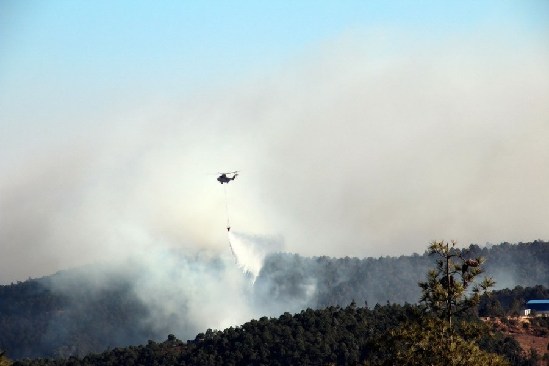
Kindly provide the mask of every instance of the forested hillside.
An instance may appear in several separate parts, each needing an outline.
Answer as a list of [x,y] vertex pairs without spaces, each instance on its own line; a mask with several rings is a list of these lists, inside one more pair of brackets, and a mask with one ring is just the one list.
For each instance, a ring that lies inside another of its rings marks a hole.
[[30,280],[13,285],[0,287],[0,349],[6,350],[12,358],[26,357],[51,356],[66,357],[76,354],[82,354],[102,350],[111,345],[126,345],[134,343],[140,343],[144,340],[155,336],[148,327],[143,327],[138,320],[147,314],[147,310],[131,291],[130,280],[126,278],[115,278],[101,289],[94,288],[90,283],[77,281],[73,284],[68,292],[58,292],[49,285],[50,278]]
[[[157,307],[153,308],[136,294],[136,284],[145,280],[139,274],[146,271],[134,265],[128,272],[101,267],[102,276],[84,276],[89,270],[70,270],[48,277],[0,287],[0,347],[12,359],[43,356],[54,357],[82,356],[92,352],[101,352],[106,349],[164,339],[168,333],[186,339],[193,338],[198,332],[189,325],[197,316],[189,311],[183,294],[176,292],[163,293],[155,299],[160,306],[164,304],[172,310],[158,321]],[[259,277],[246,291],[236,295],[243,297],[242,301],[255,311],[248,319],[262,317],[253,315],[276,316],[285,312],[297,313],[306,308],[319,309],[331,306],[348,306],[353,300],[360,305],[367,304],[371,309],[377,304],[394,303],[398,304],[415,303],[421,298],[417,282],[424,279],[428,269],[433,267],[434,259],[426,254],[409,256],[359,259],[354,257],[337,259],[325,257],[310,258],[289,254],[276,254],[267,258]],[[486,272],[498,281],[503,278],[498,287],[549,285],[549,242],[536,241],[532,243],[504,244],[483,248],[473,245],[469,247],[470,256],[486,256]],[[519,289],[513,298],[506,295],[496,302],[492,300],[480,304],[480,310],[486,312],[514,312],[527,297],[547,293],[545,288],[537,286],[537,290]],[[180,300],[182,307],[174,307],[173,298]],[[221,264],[214,261],[212,267],[220,268]],[[224,273],[219,270],[215,276],[220,276]]]
[[[366,302],[371,305],[388,302],[402,304],[406,302],[417,303],[420,293],[417,282],[423,280],[429,268],[433,266],[434,260],[426,254],[420,255],[358,259],[346,257],[337,259],[326,257],[309,258],[288,254],[280,254],[268,258],[257,281],[262,292],[266,289],[274,298],[293,300],[298,296],[307,301],[308,306],[317,307],[333,305],[348,305],[353,299],[358,303]],[[469,245],[468,250],[470,257],[483,256],[486,260],[485,269],[487,276],[492,276],[496,281],[495,289],[512,288],[518,285],[522,286],[549,285],[549,243],[540,241],[530,243],[511,244],[507,243],[482,248],[477,245]],[[314,293],[307,290],[315,288]]]
[[[65,360],[51,360],[45,359],[19,362],[14,366],[35,365],[237,365],[351,365],[362,363],[374,365],[391,364],[395,354],[404,349],[404,345],[391,344],[391,334],[396,334],[401,324],[419,324],[423,315],[421,308],[416,305],[377,305],[372,309],[357,307],[354,303],[346,307],[330,307],[318,310],[306,309],[295,315],[285,313],[277,318],[264,317],[246,323],[239,327],[233,327],[220,331],[209,329],[187,342],[182,342],[171,334],[166,341],[159,343],[149,341],[146,345],[115,349],[99,354]],[[483,351],[500,355],[512,365],[535,365],[530,358],[523,354],[517,342],[501,333],[489,335],[487,328],[480,323],[463,323],[464,328],[457,332],[471,338],[471,331],[466,329],[467,325],[474,324],[479,335],[479,342]],[[429,330],[423,332],[428,335]]]

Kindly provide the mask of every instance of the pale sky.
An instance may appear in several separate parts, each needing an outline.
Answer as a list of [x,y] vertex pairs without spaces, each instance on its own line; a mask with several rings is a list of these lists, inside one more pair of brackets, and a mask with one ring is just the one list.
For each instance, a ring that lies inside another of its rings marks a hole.
[[242,170],[241,175],[228,186],[229,210],[232,227],[248,234],[281,237],[286,251],[305,255],[354,256],[360,257],[422,253],[432,239],[454,239],[463,245],[549,239],[549,1],[532,1],[92,1],[0,0],[0,283],[46,275],[62,269],[156,247],[178,248],[189,251],[228,252],[224,189],[214,180],[217,171]]

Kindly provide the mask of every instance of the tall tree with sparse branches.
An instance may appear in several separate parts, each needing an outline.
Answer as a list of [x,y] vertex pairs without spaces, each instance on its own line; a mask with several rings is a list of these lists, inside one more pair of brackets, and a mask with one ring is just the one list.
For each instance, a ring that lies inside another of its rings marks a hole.
[[429,271],[425,282],[418,282],[423,292],[420,301],[426,304],[428,311],[452,325],[452,317],[466,311],[479,303],[481,295],[495,285],[495,281],[490,277],[485,277],[480,283],[475,283],[476,278],[483,272],[482,265],[485,261],[484,257],[468,258],[467,252],[456,247],[456,242],[452,241],[451,244],[443,241],[433,241],[428,248],[428,254],[437,256],[436,268]]
[[485,260],[481,257],[469,258],[466,252],[456,248],[456,242],[447,243],[434,241],[428,248],[428,253],[437,256],[436,267],[428,272],[426,282],[418,282],[422,290],[421,302],[425,303],[429,315],[408,321],[384,334],[378,343],[373,342],[373,348],[379,350],[380,357],[376,360],[376,353],[369,361],[371,365],[434,365],[457,366],[465,365],[478,366],[502,366],[510,364],[503,357],[483,351],[477,343],[480,338],[482,330],[477,325],[464,321],[452,325],[452,317],[469,309],[478,303],[482,294],[496,283],[490,278],[486,278],[476,285],[475,280],[483,271],[481,267]]

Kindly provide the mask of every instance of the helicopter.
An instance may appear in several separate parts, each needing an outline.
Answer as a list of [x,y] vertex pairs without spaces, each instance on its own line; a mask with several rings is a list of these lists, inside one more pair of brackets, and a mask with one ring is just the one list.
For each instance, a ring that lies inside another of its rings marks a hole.
[[[235,179],[238,175],[238,172],[240,171],[232,171],[234,172],[218,173],[221,175],[216,179],[221,183],[219,184],[227,183],[227,184],[231,181]],[[227,175],[232,175],[232,177],[231,177]]]

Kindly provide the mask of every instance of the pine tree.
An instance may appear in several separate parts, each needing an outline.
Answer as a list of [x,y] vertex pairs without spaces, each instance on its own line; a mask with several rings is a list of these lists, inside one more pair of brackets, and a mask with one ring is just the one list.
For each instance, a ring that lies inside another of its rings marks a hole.
[[[429,253],[438,256],[436,268],[428,272],[427,281],[418,283],[422,290],[421,302],[425,303],[427,312],[422,317],[409,321],[389,331],[387,335],[379,338],[373,343],[373,348],[377,350],[368,361],[370,365],[438,365],[455,366],[462,365],[483,366],[487,365],[498,366],[508,365],[507,361],[499,355],[489,353],[481,350],[475,341],[479,339],[481,333],[478,326],[464,322],[453,324],[452,320],[455,315],[462,313],[476,305],[479,301],[481,293],[486,291],[496,283],[490,278],[486,278],[479,284],[474,284],[476,277],[483,272],[481,266],[485,260],[481,257],[467,258],[465,253],[455,247],[455,241],[450,244],[442,242],[432,242],[428,249]],[[466,292],[472,284],[472,293]]]
[[[436,268],[428,272],[427,282],[419,282],[422,292],[420,302],[425,303],[428,311],[440,318],[444,318],[451,327],[453,316],[460,314],[470,309],[478,304],[482,295],[495,285],[495,281],[489,277],[484,278],[480,283],[475,284],[476,277],[483,273],[482,265],[485,261],[484,257],[466,258],[468,252],[455,248],[456,244],[453,240],[450,245],[442,241],[434,241],[429,245],[428,254],[438,256]],[[472,284],[471,293],[467,292]]]

